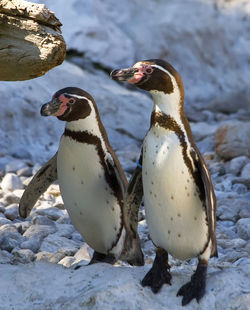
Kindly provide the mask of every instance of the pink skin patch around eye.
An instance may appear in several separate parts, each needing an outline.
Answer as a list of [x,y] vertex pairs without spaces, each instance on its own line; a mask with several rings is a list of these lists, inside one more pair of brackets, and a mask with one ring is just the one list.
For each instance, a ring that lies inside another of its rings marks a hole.
[[67,104],[69,100],[69,98],[67,98],[63,95],[60,95],[58,99],[60,100],[61,104],[59,109],[54,115],[56,116],[60,116],[64,114],[68,107],[67,108]]
[[133,77],[130,79],[126,81],[130,83],[133,84],[138,83],[142,78],[144,75],[151,74],[153,71],[154,70],[150,67],[152,66],[139,64],[137,65],[135,65],[134,68],[137,68],[139,71],[135,73]]

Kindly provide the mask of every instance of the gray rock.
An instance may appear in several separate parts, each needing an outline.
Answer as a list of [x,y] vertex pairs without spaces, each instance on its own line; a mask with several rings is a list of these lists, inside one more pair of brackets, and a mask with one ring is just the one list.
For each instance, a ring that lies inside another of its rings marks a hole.
[[7,225],[5,224],[10,224],[13,223],[9,220],[5,218],[2,218],[1,216],[0,221],[0,226]]
[[55,222],[46,216],[45,216],[34,214],[32,217],[32,224],[35,225],[42,225],[55,226]]
[[83,238],[79,232],[76,231],[72,233],[72,240],[73,240],[79,244],[80,244],[84,241]]
[[250,179],[250,163],[249,163],[245,165],[241,172],[241,177],[243,178]]
[[71,221],[69,216],[67,213],[65,214],[58,219],[57,222],[63,224],[71,224]]
[[17,170],[17,175],[20,177],[28,177],[32,176],[32,168],[30,167],[24,167],[24,168]]
[[250,189],[250,178],[244,178],[238,177],[234,179],[232,179],[232,184],[241,184],[245,185],[247,189]]
[[18,176],[13,173],[7,173],[4,177],[2,181],[1,186],[4,191],[14,191],[16,189],[22,189],[23,187],[23,185]]
[[56,223],[57,231],[57,233],[56,234],[61,237],[65,237],[69,239],[73,238],[72,237],[73,232],[75,232],[75,229],[73,225],[69,224],[60,224]]
[[226,238],[229,239],[235,239],[239,237],[236,232],[235,222],[227,220],[222,220],[224,221],[217,221],[216,231],[219,233],[221,233],[225,234]]
[[48,208],[37,208],[36,213],[40,215],[46,216],[51,219],[56,221],[57,220],[61,217],[64,216],[65,213],[66,212],[55,207],[50,207]]
[[74,255],[75,253],[78,249],[78,243],[77,243],[73,240],[68,239],[64,237],[61,237],[56,234],[50,234],[52,235],[48,235],[43,241],[40,248],[40,251],[51,252],[58,252],[60,249],[60,252],[65,253],[67,253],[67,255]]
[[244,194],[246,193],[248,189],[247,188],[244,184],[239,184],[241,183],[237,184],[237,183],[232,186],[232,190],[238,193],[239,194]]
[[24,168],[25,166],[26,168],[26,163],[20,160],[15,160],[10,162],[6,165],[5,170],[6,173],[10,173],[15,172],[16,174],[16,171]]
[[215,136],[215,140],[216,152],[220,157],[226,160],[229,160],[235,157],[242,156],[250,156],[250,122],[245,122],[233,121],[224,124],[220,126],[216,132]]
[[237,176],[239,175],[243,166],[249,161],[248,157],[244,156],[238,156],[240,157],[233,158],[230,162],[229,166],[228,167],[228,172],[233,174]]
[[215,124],[210,124],[206,122],[199,122],[195,123],[190,123],[193,136],[195,140],[195,141],[199,141],[207,137],[208,136],[214,135],[215,132],[218,126],[218,125],[214,123]]
[[198,142],[197,143],[198,149],[200,150],[201,154],[203,154],[207,152],[213,152],[215,149],[214,137],[213,136],[209,136],[207,137],[202,140]]
[[45,261],[53,263],[57,263],[66,256],[64,255],[66,254],[60,253],[54,253],[42,251],[36,254],[36,261]]
[[31,225],[30,221],[20,221],[22,222],[14,223],[13,224],[17,229],[17,230],[20,234],[24,234],[24,233]]
[[56,227],[51,225],[45,225],[35,224],[37,225],[33,225],[28,228],[23,235],[23,236],[27,238],[31,238],[42,239],[46,237],[50,234],[52,234],[56,232]]
[[20,199],[19,197],[14,194],[16,193],[11,192],[9,193],[3,196],[5,197],[1,198],[1,203],[2,203],[7,206],[8,205],[16,203],[19,203]]
[[221,239],[217,238],[217,242],[219,246],[220,246],[224,249],[230,248],[228,249],[234,249],[236,250],[241,249],[245,247],[247,243],[247,241],[239,238],[237,238],[229,240]]
[[1,202],[0,203],[0,212],[4,213],[5,211],[5,204]]
[[14,256],[10,253],[8,251],[2,250],[0,252],[0,264],[13,264]]
[[37,237],[33,237],[21,243],[20,248],[23,249],[28,249],[32,251],[33,253],[37,253],[39,250],[42,242],[42,238],[38,236]]
[[245,240],[246,240],[250,239],[250,218],[243,218],[239,220],[236,225],[237,228],[237,232],[240,237]]
[[2,225],[0,228],[0,233],[3,232],[18,232],[17,229],[13,223],[11,221],[11,224]]
[[14,248],[19,247],[20,247],[20,245],[23,241],[24,239],[21,234],[20,234],[17,232],[10,232],[2,231],[4,232],[0,232],[0,248],[9,252],[11,252]]
[[246,204],[241,207],[239,213],[240,218],[250,218],[250,200],[248,204],[246,200]]
[[31,250],[27,249],[13,249],[13,251],[11,252],[14,256],[14,261],[15,263],[19,263],[26,264],[31,262],[35,260],[35,255]]
[[8,206],[7,206],[5,211],[4,214],[8,220],[9,219],[12,220],[12,221],[16,219],[19,215],[19,206],[16,204],[12,204]]
[[218,219],[223,220],[227,220],[236,222],[240,217],[239,212],[247,207],[248,210],[250,202],[248,200],[241,198],[240,200],[237,196],[237,198],[227,198],[218,200],[217,205],[217,212],[216,212]]

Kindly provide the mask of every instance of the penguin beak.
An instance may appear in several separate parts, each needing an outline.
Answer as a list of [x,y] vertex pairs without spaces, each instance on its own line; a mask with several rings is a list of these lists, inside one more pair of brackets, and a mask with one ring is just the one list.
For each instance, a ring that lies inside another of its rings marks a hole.
[[62,102],[56,98],[55,98],[50,101],[50,102],[43,104],[41,108],[40,113],[43,116],[51,116],[56,115],[61,106]]
[[130,67],[132,68],[129,68],[113,70],[110,74],[111,79],[119,81],[128,81],[134,78],[134,75],[137,71],[138,73],[138,68]]

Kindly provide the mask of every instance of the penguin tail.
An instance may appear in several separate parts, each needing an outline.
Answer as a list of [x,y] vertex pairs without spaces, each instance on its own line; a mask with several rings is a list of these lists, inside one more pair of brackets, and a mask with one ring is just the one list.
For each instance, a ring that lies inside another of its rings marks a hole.
[[137,233],[135,234],[137,235],[133,236],[127,232],[126,235],[124,245],[122,252],[120,256],[120,259],[129,263],[130,265],[135,266],[142,266],[145,264],[144,259],[144,255],[141,249],[141,244],[140,239]]

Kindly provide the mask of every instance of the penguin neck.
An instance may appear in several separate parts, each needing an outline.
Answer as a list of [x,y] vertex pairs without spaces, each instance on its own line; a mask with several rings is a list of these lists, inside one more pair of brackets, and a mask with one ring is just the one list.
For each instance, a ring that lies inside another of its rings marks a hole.
[[101,137],[100,121],[100,117],[99,116],[96,112],[95,109],[92,109],[90,115],[89,115],[85,118],[84,118],[69,122],[66,122],[66,129],[75,132],[87,132],[91,134],[96,136]]
[[175,88],[174,92],[170,93],[172,94],[167,94],[161,91],[151,91],[152,96],[154,103],[153,113],[160,113],[164,115],[167,115],[174,119],[177,123],[181,125],[184,111],[183,110],[183,99],[180,92],[178,88],[177,89]]

